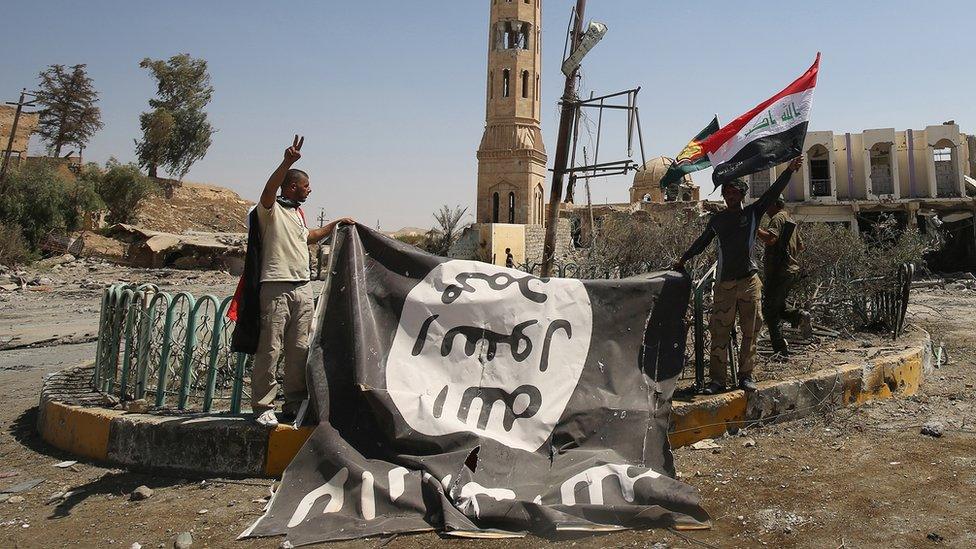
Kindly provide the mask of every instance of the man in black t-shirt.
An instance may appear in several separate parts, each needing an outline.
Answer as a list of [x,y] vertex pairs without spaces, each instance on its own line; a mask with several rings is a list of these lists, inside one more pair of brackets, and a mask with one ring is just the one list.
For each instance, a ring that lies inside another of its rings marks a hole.
[[710,354],[710,382],[703,392],[713,394],[726,390],[729,365],[728,348],[738,315],[742,337],[739,355],[739,387],[750,392],[756,388],[752,378],[756,347],[756,335],[761,325],[760,305],[762,288],[755,256],[755,242],[760,220],[770,204],[785,190],[793,173],[799,170],[802,164],[802,157],[797,157],[762,196],[750,205],[743,207],[742,202],[748,187],[744,181],[738,179],[723,185],[722,194],[727,206],[725,210],[712,216],[705,230],[672,268],[683,272],[686,261],[704,251],[714,238],[718,237],[718,263],[713,293],[713,308],[710,320],[711,347]]

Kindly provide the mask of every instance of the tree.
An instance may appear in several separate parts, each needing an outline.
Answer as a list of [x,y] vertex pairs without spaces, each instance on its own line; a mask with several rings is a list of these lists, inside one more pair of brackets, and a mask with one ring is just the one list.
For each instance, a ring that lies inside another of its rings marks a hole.
[[74,144],[81,148],[85,146],[93,134],[103,127],[100,110],[97,106],[98,95],[93,86],[93,81],[87,74],[84,63],[67,68],[63,65],[54,64],[39,74],[40,81],[36,99],[41,108],[37,132],[48,144],[53,156],[60,157],[61,151],[65,145]]
[[128,223],[135,220],[138,206],[147,198],[158,190],[157,185],[150,179],[141,173],[138,166],[134,164],[122,164],[112,157],[107,163],[104,170],[90,167],[83,172],[83,180],[92,184],[108,210],[107,221],[111,223]]
[[136,143],[136,152],[142,166],[146,168],[150,177],[157,177],[158,166],[163,165],[166,161],[170,142],[175,122],[171,113],[163,108],[159,108],[150,112],[145,112],[140,115],[140,123],[144,138]]
[[453,209],[444,204],[440,209],[433,214],[438,226],[432,229],[427,233],[426,242],[424,246],[425,250],[435,255],[446,256],[452,246],[460,236],[460,223],[468,209],[457,206]]
[[142,113],[140,120],[143,132],[143,140],[135,145],[140,165],[148,170],[151,176],[156,176],[158,166],[164,166],[169,173],[181,180],[194,163],[204,157],[211,143],[211,136],[216,131],[209,122],[204,108],[212,99],[213,89],[205,60],[192,58],[189,54],[180,54],[165,60],[143,59],[139,66],[150,71],[157,84],[157,97],[148,101],[152,111]]

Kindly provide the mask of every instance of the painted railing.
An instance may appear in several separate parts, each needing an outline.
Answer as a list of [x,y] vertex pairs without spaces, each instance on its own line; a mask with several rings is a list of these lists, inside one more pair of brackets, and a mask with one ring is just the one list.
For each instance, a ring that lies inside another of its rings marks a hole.
[[151,284],[136,285],[113,285],[104,291],[101,306],[93,386],[100,391],[117,396],[122,401],[145,399],[157,407],[207,411],[222,410],[239,413],[249,390],[250,356],[230,351],[230,336],[235,324],[225,316],[232,299],[205,295],[199,298],[185,292],[170,294]]

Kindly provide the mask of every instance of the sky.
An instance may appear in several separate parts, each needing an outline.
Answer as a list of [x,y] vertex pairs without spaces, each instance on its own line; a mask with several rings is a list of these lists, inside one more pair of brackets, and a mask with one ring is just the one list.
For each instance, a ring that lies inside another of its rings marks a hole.
[[[193,166],[185,180],[226,186],[254,201],[296,132],[306,137],[299,167],[310,173],[313,190],[305,211],[317,214],[323,207],[328,218],[347,216],[385,230],[433,225],[432,212],[444,204],[467,207],[473,221],[477,167],[475,154],[484,128],[489,0],[387,0],[258,2],[253,0],[144,2],[87,0],[83,10],[74,2],[39,0],[6,4],[0,43],[0,100],[13,101],[22,87],[36,87],[38,73],[50,64],[86,64],[99,94],[104,126],[85,150],[85,161],[135,160],[134,141],[140,137],[138,118],[156,89],[140,60],[184,53],[207,60],[215,92],[207,111],[217,131],[207,156]],[[855,132],[870,128],[919,129],[954,119],[966,133],[976,130],[976,64],[970,26],[976,19],[976,2],[860,1],[774,2],[753,0],[681,2],[658,0],[589,0],[586,17],[607,24],[609,33],[584,60],[581,95],[602,94],[642,86],[638,100],[647,157],[673,156],[717,113],[723,125],[786,86],[810,65],[819,50],[823,55],[810,129]],[[542,127],[551,164],[563,81],[560,66],[566,27],[575,0],[543,0]],[[623,119],[605,118],[601,160],[625,159]],[[593,181],[593,201],[626,202],[632,176]],[[710,192],[709,170],[694,179]],[[34,138],[31,152],[41,152],[44,146]],[[581,145],[593,138],[584,132]]]

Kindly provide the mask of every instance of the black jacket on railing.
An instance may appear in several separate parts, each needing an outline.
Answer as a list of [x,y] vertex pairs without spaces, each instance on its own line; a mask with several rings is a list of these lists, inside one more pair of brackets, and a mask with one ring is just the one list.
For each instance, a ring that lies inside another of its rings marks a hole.
[[228,316],[234,319],[232,314],[236,312],[236,322],[231,341],[231,351],[252,354],[256,352],[260,330],[260,281],[262,242],[256,207],[249,213],[249,225],[247,245],[244,266],[244,270],[235,293],[234,300],[229,308]]

